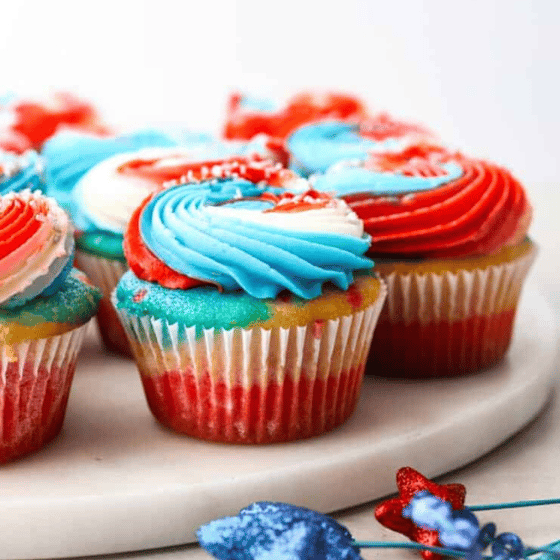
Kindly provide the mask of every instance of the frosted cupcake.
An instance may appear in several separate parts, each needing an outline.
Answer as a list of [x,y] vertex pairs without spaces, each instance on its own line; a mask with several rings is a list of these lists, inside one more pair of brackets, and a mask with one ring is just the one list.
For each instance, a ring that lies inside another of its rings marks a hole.
[[508,171],[493,164],[450,153],[441,148],[426,145],[412,147],[400,153],[373,156],[361,165],[342,165],[313,181],[316,187],[336,193],[347,201],[352,209],[364,220],[365,229],[371,236],[370,255],[376,259],[376,269],[388,285],[388,297],[374,337],[368,371],[386,376],[417,377],[457,376],[490,366],[502,358],[510,343],[515,313],[523,282],[536,253],[534,245],[526,236],[531,217],[531,208],[523,188]]
[[1,372],[0,395],[3,411],[0,421],[0,462],[6,462],[40,448],[55,436],[61,429],[77,357],[84,335],[87,322],[95,313],[100,295],[81,272],[72,269],[73,245],[72,228],[66,213],[56,205],[55,201],[36,192],[24,191],[0,196],[0,368]]
[[124,274],[112,298],[130,340],[151,411],[160,422],[179,432],[209,440],[236,443],[269,443],[310,437],[335,428],[350,416],[357,403],[369,343],[385,294],[383,284],[370,272],[372,262],[362,256],[370,244],[361,223],[343,202],[313,191],[298,196],[274,193],[268,186],[237,178],[175,186],[149,197],[132,217],[125,239],[125,250],[132,270]]
[[342,161],[364,162],[372,154],[398,151],[421,141],[434,141],[434,135],[423,126],[398,120],[383,113],[363,120],[335,119],[322,120],[299,127],[285,140],[290,156],[290,167],[305,177],[326,172],[332,166]]
[[284,107],[277,107],[271,100],[259,99],[238,93],[234,93],[229,97],[224,133],[224,137],[228,139],[243,139],[248,140],[259,134],[263,133],[272,137],[282,139],[298,127],[306,123],[324,118],[341,119],[350,118],[359,119],[366,116],[366,107],[357,97],[335,92],[316,93],[312,92],[301,92],[288,100]]

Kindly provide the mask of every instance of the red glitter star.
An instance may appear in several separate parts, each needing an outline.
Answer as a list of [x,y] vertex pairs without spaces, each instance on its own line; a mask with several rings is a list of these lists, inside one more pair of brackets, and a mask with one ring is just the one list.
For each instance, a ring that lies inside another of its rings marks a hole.
[[[386,527],[404,535],[411,540],[421,544],[432,546],[441,546],[437,531],[418,527],[411,519],[403,518],[402,511],[409,503],[414,495],[421,491],[426,490],[435,496],[450,503],[454,510],[459,510],[464,508],[466,489],[463,484],[455,484],[439,485],[429,480],[411,467],[404,467],[398,470],[396,478],[400,497],[385,501],[377,506],[374,513],[377,520]],[[424,560],[441,560],[441,555],[428,551],[421,551]]]

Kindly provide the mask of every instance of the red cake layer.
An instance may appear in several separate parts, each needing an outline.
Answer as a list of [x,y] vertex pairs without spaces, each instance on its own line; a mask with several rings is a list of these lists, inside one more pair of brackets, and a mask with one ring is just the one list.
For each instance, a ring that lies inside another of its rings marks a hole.
[[60,367],[52,366],[49,371],[43,366],[39,366],[37,376],[33,372],[33,358],[31,355],[24,365],[21,379],[19,371],[20,365],[18,361],[8,363],[5,382],[0,377],[0,463],[8,462],[38,449],[55,437],[62,427],[71,384],[75,368],[75,360]]
[[190,371],[169,371],[154,376],[142,374],[143,385],[151,411],[160,422],[176,431],[208,440],[231,443],[271,443],[308,438],[333,429],[345,421],[354,411],[359,395],[364,369],[364,364],[359,369],[343,372],[338,376],[328,376],[325,380],[317,378],[312,379],[303,372],[296,382],[288,372],[283,383],[270,382],[266,387],[254,384],[248,389],[238,384],[228,388],[222,380],[214,383],[208,372],[198,380]]
[[446,321],[425,323],[414,322],[410,324],[398,323],[391,323],[386,316],[381,317],[376,327],[366,368],[366,374],[387,377],[414,378],[441,377],[453,377],[491,366],[503,357],[509,346],[512,334],[515,313],[515,309],[487,316],[475,315],[460,321],[450,322]]

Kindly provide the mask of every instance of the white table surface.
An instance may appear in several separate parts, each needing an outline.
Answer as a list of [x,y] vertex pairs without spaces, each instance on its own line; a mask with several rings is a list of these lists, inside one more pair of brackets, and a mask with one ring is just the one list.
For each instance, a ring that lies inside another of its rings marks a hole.
[[[519,433],[493,451],[469,465],[439,478],[440,483],[461,482],[467,487],[467,504],[485,503],[554,497],[560,497],[560,395],[556,389],[538,417]],[[541,187],[538,193],[529,192],[536,208],[531,235],[540,247],[540,253],[530,275],[531,286],[536,286],[560,320],[560,191]],[[534,546],[541,545],[560,538],[560,506],[544,506],[542,507],[485,512],[477,514],[481,522],[494,521],[499,532],[515,531],[526,543]],[[373,511],[376,501],[333,514],[335,518],[349,529],[357,540],[403,540],[402,536],[385,529],[374,520]],[[96,558],[117,558],[125,560],[200,560],[212,557],[194,544],[170,548],[106,556]],[[363,559],[396,559],[419,558],[416,553],[408,551],[388,551],[362,550]]]

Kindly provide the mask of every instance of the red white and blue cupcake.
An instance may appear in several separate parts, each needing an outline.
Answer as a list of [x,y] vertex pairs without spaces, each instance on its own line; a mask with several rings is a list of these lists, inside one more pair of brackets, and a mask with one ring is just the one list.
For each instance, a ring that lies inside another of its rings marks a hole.
[[128,334],[151,411],[160,422],[179,432],[209,440],[236,443],[269,443],[310,437],[335,428],[352,414],[358,398],[371,336],[385,296],[384,286],[371,271],[372,262],[362,256],[370,244],[361,222],[343,201],[312,191],[297,195],[286,193],[257,177],[250,181],[214,167],[216,179],[170,187],[146,199],[133,216],[125,237],[125,250],[131,270],[122,277],[112,299]]
[[85,272],[102,291],[104,296],[100,304],[97,318],[103,340],[108,348],[126,354],[130,352],[126,337],[110,302],[110,295],[127,268],[123,247],[123,235],[133,212],[147,196],[164,185],[183,180],[216,178],[212,171],[217,167],[224,173],[236,173],[253,178],[257,181],[267,179],[288,188],[299,180],[294,174],[259,156],[231,158],[226,160],[203,161],[197,164],[206,149],[198,150],[179,146],[171,148],[145,149],[135,152],[116,155],[97,164],[88,171],[77,184],[73,192],[74,206],[73,218],[80,231],[77,236],[76,266]]
[[372,238],[368,254],[376,260],[376,269],[388,285],[387,301],[375,333],[368,371],[386,376],[413,377],[458,376],[488,367],[503,358],[511,339],[515,314],[523,283],[536,254],[536,248],[527,236],[532,211],[525,190],[509,171],[494,164],[453,153],[437,146],[417,145],[398,153],[373,155],[361,163],[340,165],[324,175],[314,178],[315,186],[343,197],[364,223],[365,230]]
[[77,357],[88,322],[95,313],[100,295],[99,291],[89,283],[84,274],[72,268],[74,242],[72,226],[66,213],[51,199],[38,192],[25,191],[0,195],[0,462],[6,462],[38,449],[58,434],[62,425]]

